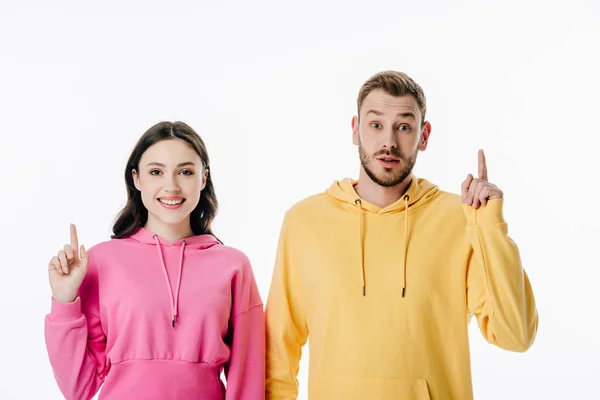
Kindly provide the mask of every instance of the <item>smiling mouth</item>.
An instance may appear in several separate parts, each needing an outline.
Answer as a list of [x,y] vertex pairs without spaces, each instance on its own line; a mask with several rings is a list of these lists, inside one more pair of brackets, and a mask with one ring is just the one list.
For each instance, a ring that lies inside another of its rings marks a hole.
[[173,200],[168,200],[159,198],[158,201],[165,205],[174,206],[181,204],[185,201],[185,199]]

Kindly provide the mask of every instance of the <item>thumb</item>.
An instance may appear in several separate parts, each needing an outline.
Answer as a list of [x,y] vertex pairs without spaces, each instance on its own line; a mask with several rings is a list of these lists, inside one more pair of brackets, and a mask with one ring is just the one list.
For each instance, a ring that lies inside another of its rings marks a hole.
[[463,201],[465,201],[468,196],[469,189],[472,181],[474,180],[473,175],[469,173],[466,178],[463,182],[461,186],[461,196]]

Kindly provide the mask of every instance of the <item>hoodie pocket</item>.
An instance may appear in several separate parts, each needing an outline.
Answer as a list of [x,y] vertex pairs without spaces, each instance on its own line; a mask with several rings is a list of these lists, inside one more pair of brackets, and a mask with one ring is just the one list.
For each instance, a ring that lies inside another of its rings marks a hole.
[[405,379],[387,378],[372,378],[350,377],[327,375],[318,375],[310,394],[317,399],[326,399],[363,400],[367,399],[380,400],[431,400],[428,385],[426,380],[421,378]]

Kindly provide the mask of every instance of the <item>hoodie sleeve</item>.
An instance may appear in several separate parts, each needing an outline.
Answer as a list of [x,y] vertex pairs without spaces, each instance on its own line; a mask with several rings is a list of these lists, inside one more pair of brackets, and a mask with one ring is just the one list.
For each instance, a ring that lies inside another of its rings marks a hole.
[[250,263],[247,261],[242,272],[233,278],[233,302],[228,341],[231,347],[231,356],[225,370],[227,385],[225,400],[264,400],[265,366],[265,323],[263,306]]
[[503,199],[490,200],[487,205],[476,210],[463,203],[463,207],[467,218],[467,235],[472,249],[467,269],[467,303],[469,316],[475,315],[482,335],[488,342],[510,351],[523,352],[530,348],[536,336],[538,323],[538,316],[533,293],[527,274],[522,267],[520,255],[517,246],[508,235],[508,227],[503,217]]
[[290,248],[291,240],[289,234],[289,218],[286,214],[281,232],[271,286],[266,308],[267,335],[266,392],[266,400],[296,400],[298,395],[298,383],[297,378],[302,349],[308,338],[308,328],[300,297],[299,281],[295,269],[292,252]]
[[45,338],[48,355],[59,388],[66,399],[90,399],[96,394],[103,382],[108,371],[106,359],[106,337],[102,329],[99,315],[98,276],[97,269],[90,254],[87,274],[80,287],[76,300],[71,303],[61,303],[51,299],[51,312],[45,317]]

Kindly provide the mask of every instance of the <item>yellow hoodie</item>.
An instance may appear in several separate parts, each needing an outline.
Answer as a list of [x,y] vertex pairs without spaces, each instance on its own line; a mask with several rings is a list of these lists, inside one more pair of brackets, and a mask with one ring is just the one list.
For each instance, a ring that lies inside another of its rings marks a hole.
[[337,181],[324,193],[307,198],[294,206],[285,214],[271,287],[266,307],[267,341],[266,400],[296,399],[298,391],[297,376],[302,347],[310,336],[309,376],[308,389],[310,400],[473,399],[467,326],[473,314],[477,319],[481,332],[487,341],[507,350],[523,352],[531,346],[536,335],[538,318],[531,286],[521,263],[517,246],[508,236],[502,213],[503,199],[494,200],[476,210],[462,204],[459,196],[442,191],[426,180],[413,178],[406,195],[395,203],[382,209],[360,198],[354,189],[356,182],[349,179]]

